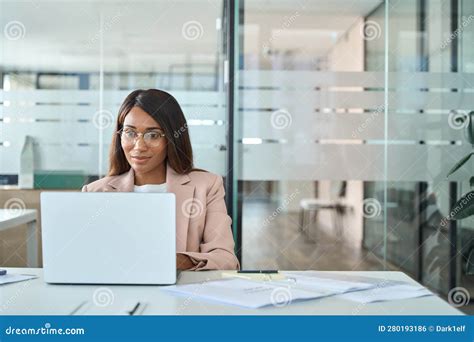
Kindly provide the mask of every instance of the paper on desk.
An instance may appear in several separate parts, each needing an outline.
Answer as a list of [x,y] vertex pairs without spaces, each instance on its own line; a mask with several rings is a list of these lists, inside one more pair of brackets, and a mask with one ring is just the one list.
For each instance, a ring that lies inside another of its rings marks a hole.
[[287,278],[287,281],[293,281],[295,286],[299,288],[311,291],[313,290],[320,291],[322,290],[340,294],[348,292],[364,290],[376,287],[379,283],[390,284],[399,284],[400,282],[387,281],[382,279],[346,275],[322,273],[315,271],[306,271],[302,272],[295,271],[291,272],[284,272]]
[[8,273],[5,275],[0,276],[0,285],[11,283],[19,282],[37,278],[38,277],[34,275],[18,274],[14,274]]
[[368,290],[346,293],[337,297],[345,299],[362,303],[370,303],[375,302],[397,300],[429,296],[434,294],[422,286],[414,285],[403,284],[401,285],[396,285],[381,287],[373,288]]
[[273,281],[284,280],[287,278],[284,274],[280,273],[237,273],[237,271],[226,271],[221,273],[221,277],[224,278],[237,278],[255,281]]
[[279,306],[285,306],[295,301],[325,297],[334,294],[334,292],[328,291],[309,291],[297,288],[290,284],[278,284],[271,282],[258,282],[238,278],[234,279],[228,279],[181,285],[175,285],[163,287],[164,290],[188,296],[191,298],[200,298],[240,306],[251,308],[258,308],[270,305]]
[[333,281],[347,282],[351,283],[366,284],[372,284],[376,286],[380,286],[382,285],[386,286],[400,284],[409,284],[405,281],[393,280],[376,277],[370,277],[353,274],[351,272],[345,273],[339,273],[323,271],[286,271],[284,272],[288,277],[297,276],[301,276],[315,278],[323,279],[327,279]]

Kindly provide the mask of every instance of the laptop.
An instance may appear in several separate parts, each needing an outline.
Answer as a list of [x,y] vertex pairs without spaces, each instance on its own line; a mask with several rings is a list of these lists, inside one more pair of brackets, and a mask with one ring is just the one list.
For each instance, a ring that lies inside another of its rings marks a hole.
[[68,284],[136,284],[167,285],[176,283],[176,205],[175,195],[171,193],[144,193],[70,192],[41,192],[41,214],[44,279],[47,283]]

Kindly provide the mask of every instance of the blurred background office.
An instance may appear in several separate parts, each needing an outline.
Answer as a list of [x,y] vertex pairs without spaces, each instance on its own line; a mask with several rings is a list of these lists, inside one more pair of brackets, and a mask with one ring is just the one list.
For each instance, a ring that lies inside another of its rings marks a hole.
[[[108,151],[118,107],[128,92],[138,88],[160,88],[175,94],[187,117],[197,166],[222,175],[225,180],[229,213],[232,217],[236,251],[244,268],[312,269],[319,270],[402,270],[457,306],[467,303],[474,290],[474,221],[470,218],[460,221],[446,220],[457,199],[469,190],[473,168],[469,164],[447,179],[446,175],[455,163],[473,149],[464,135],[474,103],[474,2],[467,0],[296,0],[214,0],[86,1],[0,0],[0,202],[3,211],[39,209],[39,191],[58,190],[70,191],[107,174]],[[34,233],[26,225],[0,230],[0,266],[28,267],[28,241],[40,236],[40,213]],[[36,251],[41,266],[41,247]]]

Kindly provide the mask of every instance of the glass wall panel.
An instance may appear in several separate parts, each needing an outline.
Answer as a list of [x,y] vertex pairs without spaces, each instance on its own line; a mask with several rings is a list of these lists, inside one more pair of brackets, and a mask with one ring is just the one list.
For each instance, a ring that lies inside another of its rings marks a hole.
[[[242,261],[245,268],[309,269],[334,270],[384,270],[383,257],[373,251],[379,246],[363,247],[364,226],[373,225],[383,244],[384,232],[384,201],[383,192],[368,193],[364,188],[385,179],[384,158],[384,26],[375,21],[367,22],[365,18],[382,6],[380,1],[330,1],[268,2],[244,1],[241,27],[242,63],[239,78],[239,117],[241,128],[240,142],[241,146],[240,173],[242,209]],[[366,43],[374,41],[380,48],[381,62],[366,71],[367,57]]]
[[468,94],[473,92],[473,77],[465,69],[461,53],[465,40],[463,24],[470,9],[460,6],[462,2],[431,1],[401,2],[388,7],[388,28],[389,32],[387,57],[389,61],[388,80],[391,87],[387,88],[388,125],[387,130],[387,160],[388,166],[387,181],[387,213],[386,256],[387,262],[416,278],[435,291],[447,295],[451,289],[461,284],[459,280],[468,270],[468,254],[472,247],[473,236],[467,220],[457,221],[446,219],[455,208],[454,203],[468,189],[462,189],[472,171],[470,164],[447,178],[450,169],[473,149],[464,134],[468,116],[474,104]]
[[470,162],[448,177],[449,170],[472,149],[466,133],[473,104],[470,95],[473,91],[471,40],[472,36],[473,6],[469,1],[390,1],[330,2],[314,1],[261,3],[256,1],[244,1],[240,26],[241,61],[239,77],[239,169],[243,263],[246,268],[357,270],[401,270],[443,295],[448,295],[454,287],[461,286],[471,292],[474,255],[471,217],[461,221],[449,220],[458,199],[470,189],[469,182],[473,171]]
[[[193,146],[196,166],[225,176],[227,125],[223,74],[225,54],[222,1],[108,1],[17,1],[1,0],[0,8],[0,182],[4,188],[0,191],[1,208],[39,208],[39,191],[52,189],[67,190],[79,190],[83,184],[108,174],[108,152],[119,107],[127,94],[136,89],[158,88],[171,92],[181,104],[186,117]],[[25,266],[25,229],[21,227],[0,233],[0,266]],[[33,175],[34,184],[22,183],[20,175]],[[32,147],[32,153],[25,143],[27,135]]]

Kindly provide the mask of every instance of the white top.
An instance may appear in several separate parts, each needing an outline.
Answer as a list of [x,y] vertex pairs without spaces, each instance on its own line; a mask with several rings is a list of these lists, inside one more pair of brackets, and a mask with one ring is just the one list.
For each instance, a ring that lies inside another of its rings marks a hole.
[[139,186],[137,185],[134,186],[134,192],[141,193],[163,193],[167,192],[167,186],[166,182],[161,184],[147,184]]

